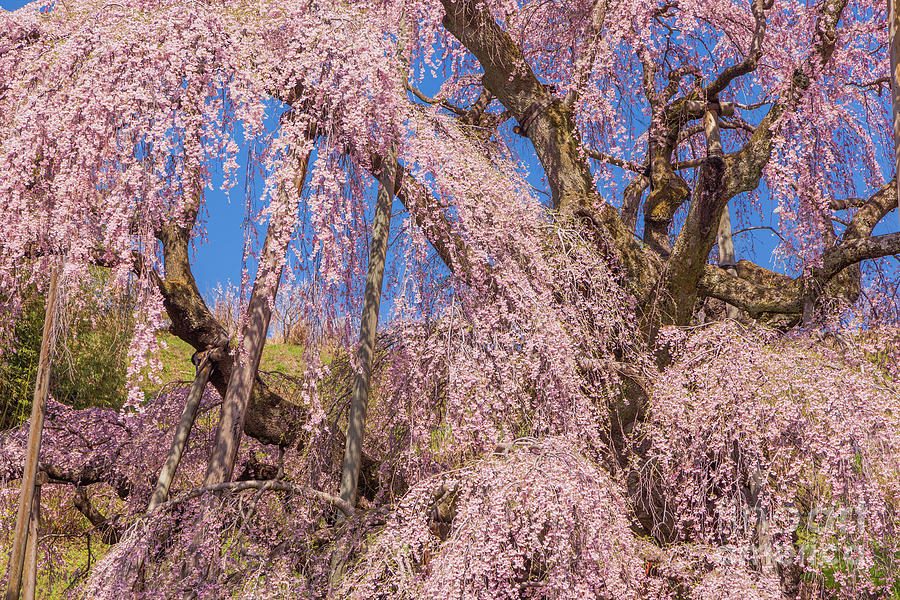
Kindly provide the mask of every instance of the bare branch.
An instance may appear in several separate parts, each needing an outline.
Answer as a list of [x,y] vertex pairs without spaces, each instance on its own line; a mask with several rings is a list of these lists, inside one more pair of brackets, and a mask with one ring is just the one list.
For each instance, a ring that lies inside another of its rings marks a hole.
[[756,226],[744,228],[734,232],[732,235],[737,235],[746,232],[757,230],[767,230],[775,234],[784,244],[785,240],[778,230],[772,227],[766,226]]
[[753,72],[757,67],[762,54],[762,46],[765,36],[767,21],[765,11],[771,7],[773,0],[752,0],[751,9],[755,23],[754,31],[749,50],[745,59],[739,63],[728,67],[711,83],[705,88],[704,93],[705,98],[714,98],[733,81],[738,78]]
[[182,492],[171,499],[158,505],[143,517],[148,518],[168,508],[178,504],[182,504],[209,493],[228,491],[229,492],[239,492],[249,490],[291,492],[306,495],[331,505],[340,510],[347,516],[352,516],[355,512],[354,508],[342,499],[313,488],[302,486],[283,480],[251,480],[247,481],[226,482]]
[[427,96],[408,82],[406,84],[406,89],[412,93],[417,98],[423,102],[432,105],[438,104],[456,114],[459,116],[464,116],[467,112],[466,110],[451,103],[447,100],[442,98],[432,98]]
[[816,270],[816,277],[821,281],[828,281],[845,268],[865,260],[900,254],[900,231],[889,234],[856,238],[850,239],[842,242],[838,245],[825,251],[823,258],[823,265],[820,270]]
[[704,266],[702,275],[698,283],[698,290],[701,295],[719,299],[748,312],[753,316],[763,313],[798,314],[802,311],[801,290],[799,283],[793,279],[761,268],[742,259],[736,266],[738,275],[734,276],[718,266],[708,264]]
[[640,165],[637,163],[623,159],[617,157],[591,148],[585,148],[586,153],[592,158],[632,171],[636,173],[644,173],[648,168],[644,165]]

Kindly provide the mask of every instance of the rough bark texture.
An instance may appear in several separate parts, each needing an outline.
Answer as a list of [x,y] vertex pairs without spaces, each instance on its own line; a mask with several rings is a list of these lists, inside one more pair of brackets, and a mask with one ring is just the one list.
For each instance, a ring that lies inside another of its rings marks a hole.
[[[165,277],[157,277],[157,283],[164,299],[164,304],[171,321],[170,331],[199,351],[215,348],[225,349],[229,347],[229,338],[227,333],[208,308],[198,289],[190,267],[189,245],[193,221],[189,227],[167,226],[157,233],[163,247]],[[269,389],[257,376],[252,391],[244,427],[247,434],[265,443],[291,445],[296,442],[304,420],[304,413],[300,408],[287,402]],[[225,395],[234,365],[234,358],[230,352],[218,352],[212,358],[214,369],[209,379],[221,396]]]

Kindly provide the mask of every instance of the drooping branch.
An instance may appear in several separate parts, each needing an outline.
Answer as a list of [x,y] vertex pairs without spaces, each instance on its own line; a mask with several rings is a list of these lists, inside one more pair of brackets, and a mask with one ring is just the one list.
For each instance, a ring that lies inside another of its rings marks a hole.
[[565,104],[569,106],[573,105],[580,91],[586,84],[593,69],[600,44],[599,44],[607,16],[608,6],[608,0],[595,0],[590,15],[590,19],[585,33],[581,51],[575,61],[573,83],[565,99]]
[[[755,189],[759,183],[763,168],[770,158],[779,117],[796,106],[811,83],[811,79],[832,56],[837,38],[836,28],[846,2],[841,0],[831,0],[824,5],[816,26],[812,51],[796,70],[788,88],[773,105],[746,145],[737,153],[725,155],[720,173],[712,170],[709,157],[703,162],[686,220],[666,269],[665,282],[661,287],[667,294],[662,303],[674,302],[669,316],[682,323],[690,318],[693,302],[692,289],[716,297],[731,295],[737,301],[728,303],[756,314],[763,312],[788,312],[784,307],[775,311],[761,309],[767,302],[760,300],[769,290],[759,293],[754,284],[736,286],[733,281],[712,275],[705,264],[714,239],[714,228],[729,200],[738,193]],[[659,225],[657,245],[664,250],[665,232],[680,201],[678,195],[663,196],[669,185],[657,190],[656,180],[652,182],[654,189],[645,205],[645,217],[648,226]],[[722,86],[756,67],[761,50],[757,48],[752,56],[732,70],[723,72],[730,74],[713,85]],[[703,115],[703,106],[689,97],[675,102],[667,111],[670,116],[684,112],[695,118]],[[663,147],[653,147],[654,156],[651,160],[651,176],[654,168],[662,174],[670,173],[669,153],[674,144]],[[761,1],[755,0],[754,5],[759,41],[765,30],[765,7]],[[664,202],[654,202],[654,196],[663,198]],[[669,137],[678,130],[669,128]]]
[[763,53],[762,47],[765,37],[767,21],[765,11],[771,8],[774,0],[752,0],[751,9],[754,19],[754,30],[746,57],[740,62],[726,68],[706,87],[704,96],[708,98],[716,97],[735,80],[756,70]]
[[[900,180],[900,6],[896,0],[888,0],[889,8],[888,14],[889,20],[889,39],[890,73],[889,77],[892,105],[892,130],[894,146],[894,177]],[[900,203],[900,187],[895,192],[895,204]]]
[[109,519],[100,512],[93,504],[87,494],[86,489],[82,486],[77,486],[73,500],[75,506],[88,520],[101,535],[104,543],[109,544],[114,544],[118,542],[121,537],[122,530],[114,521]]
[[823,4],[820,15],[816,22],[812,50],[795,70],[786,89],[773,104],[741,151],[726,156],[726,170],[723,182],[723,193],[729,199],[740,193],[758,188],[764,167],[770,159],[773,148],[773,141],[780,125],[780,119],[782,115],[791,111],[796,107],[811,84],[812,79],[830,59],[834,51],[837,39],[837,26],[848,0],[827,0]]
[[444,25],[478,60],[484,70],[483,81],[486,87],[516,118],[523,133],[530,139],[550,185],[553,207],[563,215],[597,211],[593,222],[602,224],[605,235],[613,241],[615,258],[628,275],[627,283],[640,298],[646,296],[652,288],[655,275],[652,271],[652,264],[623,222],[617,210],[601,199],[594,188],[590,168],[581,153],[572,107],[562,99],[554,97],[545,85],[540,83],[517,44],[497,23],[485,5],[472,0],[441,0],[445,10]]

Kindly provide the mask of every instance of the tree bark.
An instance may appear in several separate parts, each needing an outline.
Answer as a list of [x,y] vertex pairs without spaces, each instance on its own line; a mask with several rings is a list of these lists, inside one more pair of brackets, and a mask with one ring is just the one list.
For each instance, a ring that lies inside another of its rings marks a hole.
[[51,357],[55,343],[57,286],[60,267],[55,265],[51,278],[46,307],[33,403],[31,415],[27,449],[19,499],[17,518],[9,564],[9,574],[6,600],[15,600],[19,597],[28,531],[28,527],[36,490],[36,477],[51,369]]
[[213,368],[208,352],[203,354],[181,416],[167,457],[164,463],[155,489],[148,506],[148,512],[165,500],[177,469],[197,413],[203,393]]
[[[156,234],[163,246],[165,266],[165,277],[154,277],[164,298],[164,305],[171,320],[170,331],[200,352],[212,348],[228,348],[230,341],[227,333],[206,305],[198,289],[191,270],[189,251],[193,225],[191,220],[187,227],[171,225],[163,228]],[[290,445],[294,443],[302,426],[304,415],[302,411],[273,392],[257,377],[252,391],[248,413],[245,423],[245,433],[267,444]],[[209,381],[224,398],[234,364],[234,356],[228,352],[216,352],[211,357],[214,368]]]
[[340,487],[340,498],[352,506],[356,505],[360,466],[376,334],[387,250],[393,194],[397,170],[396,151],[392,150],[384,162],[376,201],[368,269],[365,287],[364,305],[362,310],[357,358],[358,364],[353,383],[348,429],[346,439]]

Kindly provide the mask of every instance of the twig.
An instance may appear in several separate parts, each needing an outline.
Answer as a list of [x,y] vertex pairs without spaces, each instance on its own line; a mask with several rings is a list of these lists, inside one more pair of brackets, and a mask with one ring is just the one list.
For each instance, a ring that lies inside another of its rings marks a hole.
[[639,173],[645,173],[646,167],[637,163],[616,157],[612,155],[589,148],[585,148],[586,154],[590,157],[626,169]]
[[731,235],[737,235],[741,233],[750,231],[755,230],[768,230],[775,234],[783,243],[786,243],[785,239],[782,236],[777,230],[769,226],[755,226],[742,229],[736,231]]

